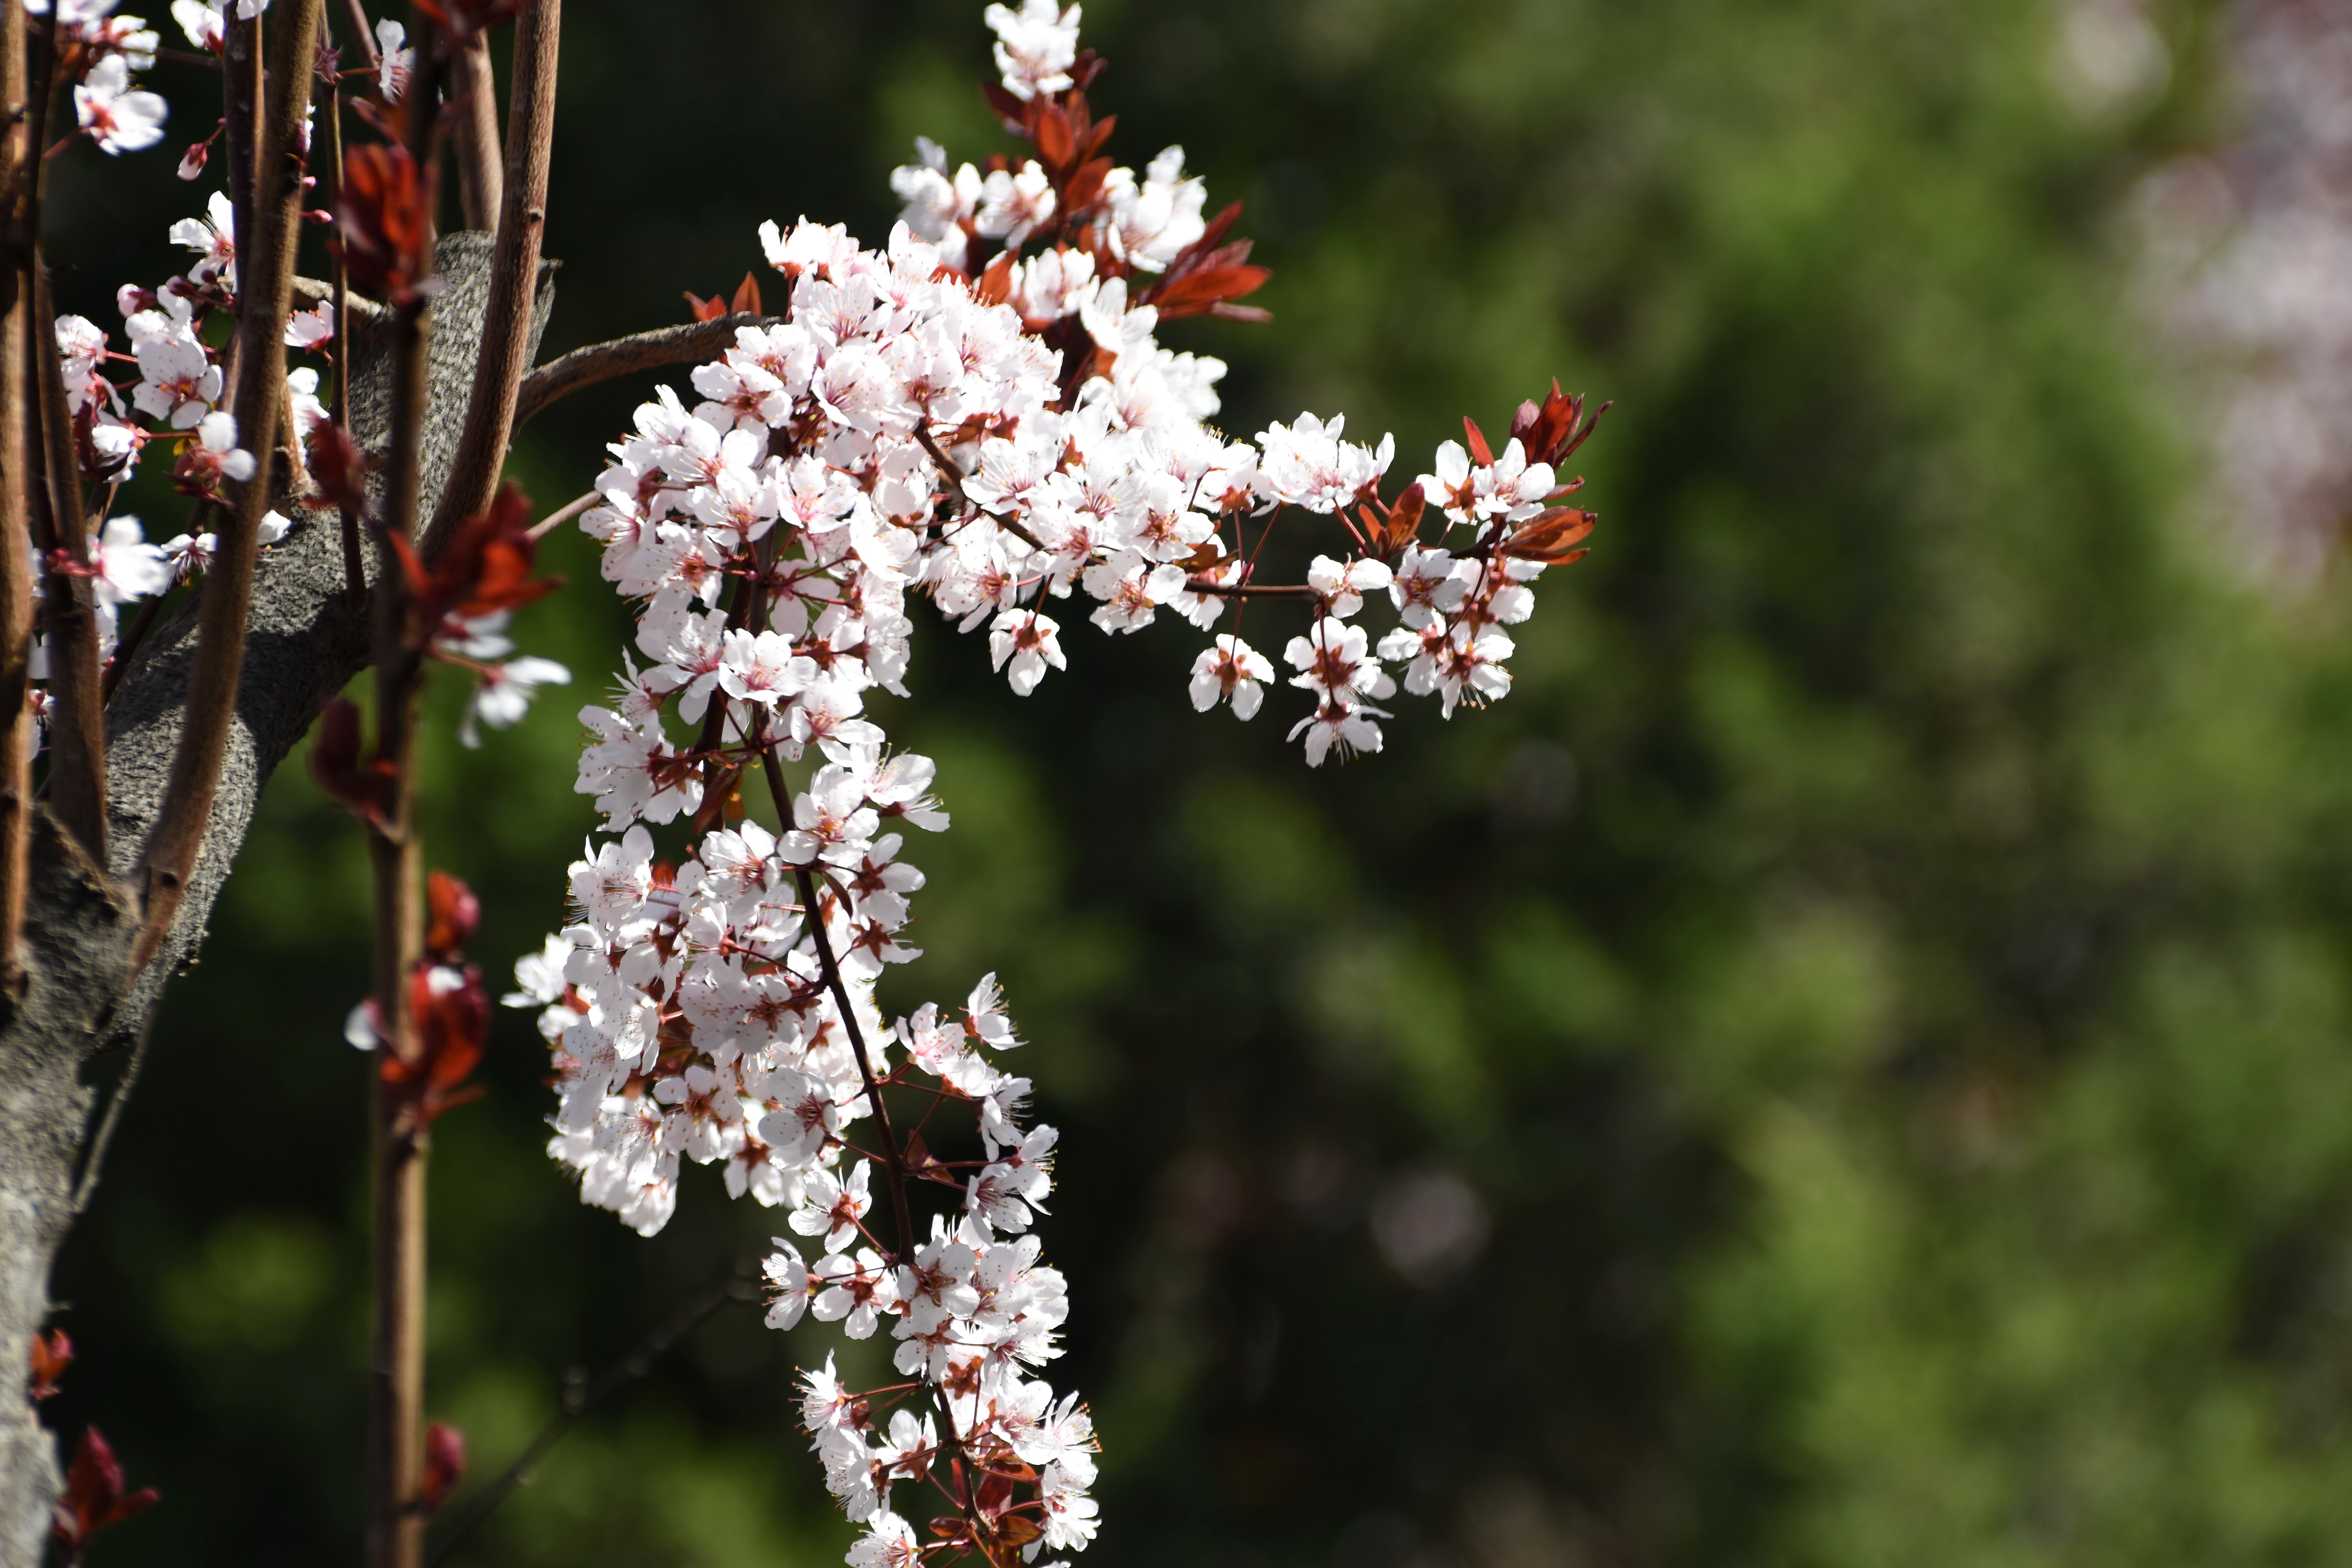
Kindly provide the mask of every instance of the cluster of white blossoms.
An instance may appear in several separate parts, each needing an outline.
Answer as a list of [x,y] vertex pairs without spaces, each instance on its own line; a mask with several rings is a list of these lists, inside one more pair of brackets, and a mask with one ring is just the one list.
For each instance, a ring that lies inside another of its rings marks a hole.
[[[129,351],[115,350],[106,331],[80,315],[59,316],[55,329],[83,479],[111,486],[131,478],[146,446],[158,440],[177,451],[174,485],[188,495],[225,501],[224,483],[244,481],[256,470],[255,458],[238,446],[236,420],[226,409],[220,353],[202,341],[203,321],[210,311],[235,311],[236,279],[229,200],[215,192],[205,217],[180,220],[168,237],[198,253],[194,265],[154,291],[126,284],[117,294]],[[81,132],[110,154],[140,150],[160,141],[165,106],[157,95],[130,87],[130,73],[152,68],[159,38],[140,17],[111,16],[116,0],[58,0],[55,15],[63,57],[81,75],[74,94]],[[102,655],[114,650],[122,606],[164,592],[208,565],[216,543],[213,532],[182,533],[159,545],[150,542],[138,518],[113,515],[88,535],[89,571]],[[303,432],[326,420],[316,369],[301,368],[289,375],[295,415]],[[316,312],[294,314],[286,331],[289,344],[314,348],[331,333],[331,309],[322,305]],[[193,39],[206,17],[216,47],[222,5],[182,0],[173,9]],[[260,539],[266,546],[283,537],[289,521],[273,510],[265,517]],[[36,639],[34,679],[47,679],[46,640]],[[110,363],[136,367],[136,379],[126,385],[108,374]],[[36,711],[47,716],[46,693],[36,693]],[[37,581],[52,563],[36,560]],[[46,16],[47,4],[33,4],[26,10]],[[243,0],[245,16],[258,9],[253,0]]]
[[[603,574],[641,607],[614,701],[589,708],[576,789],[595,798],[607,837],[571,868],[574,923],[518,965],[512,1005],[535,1007],[559,1069],[551,1154],[578,1175],[583,1198],[651,1235],[673,1214],[683,1163],[722,1164],[728,1192],[785,1210],[818,1256],[781,1237],[767,1264],[777,1328],[813,1315],[862,1339],[889,1321],[906,1385],[860,1395],[812,1373],[805,1414],[834,1492],[869,1531],[849,1558],[862,1568],[905,1568],[930,1551],[1076,1550],[1094,1534],[1092,1429],[1083,1409],[1029,1373],[1053,1354],[1065,1294],[1030,1228],[1049,1189],[1053,1129],[1023,1123],[1028,1084],[993,1058],[1018,1044],[991,975],[952,1020],[932,1006],[887,1025],[873,998],[879,973],[919,954],[903,938],[921,872],[902,859],[902,826],[945,829],[927,758],[892,752],[868,702],[907,689],[912,596],[926,596],[966,631],[986,626],[992,662],[1022,694],[1066,662],[1062,625],[1044,606],[1083,592],[1104,632],[1134,632],[1167,612],[1212,631],[1229,605],[1267,595],[1306,621],[1284,654],[1314,704],[1298,726],[1309,758],[1380,747],[1376,701],[1397,689],[1478,704],[1507,690],[1508,626],[1529,613],[1529,581],[1589,529],[1548,463],[1583,437],[1578,401],[1523,406],[1503,454],[1447,442],[1419,485],[1382,500],[1393,441],[1365,447],[1311,415],[1236,444],[1207,426],[1223,364],[1155,342],[1163,314],[1246,314],[1223,303],[1260,281],[1170,148],[1139,178],[1104,159],[1082,96],[1095,62],[1076,50],[1077,8],[990,6],[1003,80],[994,100],[1048,159],[950,174],[936,147],[894,180],[908,209],[879,252],[808,220],[761,235],[791,300],[783,320],[740,327],[724,355],[640,406],[580,523],[603,544]],[[1257,584],[1244,525],[1291,509],[1345,545],[1287,587]],[[1192,699],[1252,715],[1275,671],[1237,633],[1241,611],[1193,666]],[[891,1507],[893,1484],[938,1485],[955,1507],[925,1544]],[[975,1113],[970,1158],[941,1159],[921,1139],[949,1106]],[[944,1187],[962,1200],[919,1234],[908,1194]],[[1400,620],[1376,645],[1354,617],[1384,596]],[[912,1138],[891,1125],[884,1092],[926,1109]],[[777,831],[745,817],[746,786],[774,803]],[[664,861],[652,828],[678,833]]]

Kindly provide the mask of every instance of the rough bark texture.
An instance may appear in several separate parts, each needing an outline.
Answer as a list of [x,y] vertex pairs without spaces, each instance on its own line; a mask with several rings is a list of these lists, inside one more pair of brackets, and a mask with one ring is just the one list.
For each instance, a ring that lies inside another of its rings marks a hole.
[[[158,812],[183,720],[182,702],[196,646],[194,602],[156,630],[137,655],[108,710],[111,877],[102,875],[43,812],[37,821],[26,942],[30,985],[13,1007],[0,995],[0,1568],[38,1565],[59,1473],[57,1438],[40,1427],[26,1398],[30,1337],[44,1325],[51,1263],[73,1220],[73,1194],[97,1097],[81,1076],[94,1058],[124,1051],[139,1038],[170,976],[194,963],[211,911],[269,776],[309,727],[321,706],[369,661],[370,613],[344,602],[346,574],[336,512],[287,507],[295,527],[261,562],[236,718],[205,841],[174,926],[155,961],[131,984],[125,972],[138,921],[112,880],[130,872]],[[457,445],[484,322],[492,237],[470,231],[444,237],[436,257],[447,289],[435,300],[420,492],[425,512],[437,500]],[[390,384],[381,336],[353,312],[351,424],[362,445],[379,454],[386,442]],[[532,353],[551,301],[551,266],[543,267],[533,308]]]

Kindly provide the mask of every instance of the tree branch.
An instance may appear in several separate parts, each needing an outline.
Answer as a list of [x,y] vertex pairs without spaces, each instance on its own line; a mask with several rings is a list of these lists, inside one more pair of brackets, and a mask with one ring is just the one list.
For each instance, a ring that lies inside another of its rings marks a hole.
[[734,343],[736,331],[741,327],[761,325],[774,320],[746,313],[638,333],[574,350],[532,370],[520,383],[513,419],[517,428],[551,404],[584,388],[633,373],[706,361]]
[[[294,529],[265,556],[255,588],[240,689],[214,810],[179,915],[154,960],[131,982],[127,963],[138,923],[112,891],[156,821],[182,727],[198,626],[193,609],[166,616],[130,666],[107,713],[111,784],[109,823],[117,858],[110,868],[90,861],[44,810],[34,811],[25,994],[0,1004],[0,1565],[38,1563],[59,1474],[55,1440],[34,1421],[24,1397],[29,1338],[46,1321],[50,1263],[72,1222],[73,1182],[90,1128],[91,1096],[79,1076],[92,1057],[130,1047],[173,974],[199,952],[208,918],[269,776],[312,722],[320,707],[369,662],[367,616],[349,605],[336,514],[282,499]],[[428,504],[440,495],[467,399],[488,291],[489,238],[460,233],[441,241],[435,266],[446,287],[435,300],[419,491]],[[379,312],[354,310],[352,427],[365,450],[381,455],[390,428],[389,343]],[[533,315],[541,321],[553,296],[544,277]]]
[[[20,116],[0,132],[0,988],[14,995],[23,980],[19,954],[28,887],[33,759],[38,738],[27,705],[33,606],[32,548],[26,494],[27,423],[33,410],[28,380],[29,237],[26,226],[32,174],[33,128]],[[0,0],[0,106],[22,105],[27,99],[26,30],[22,0]]]
[[33,247],[34,312],[26,343],[38,402],[50,550],[63,554],[62,567],[51,557],[46,599],[51,703],[49,795],[61,819],[95,861],[105,861],[107,780],[102,687],[96,614],[89,573],[89,554],[71,414],[54,335],[56,313],[37,241]]
[[645,1377],[658,1356],[730,1301],[756,1301],[756,1265],[741,1262],[729,1278],[705,1289],[650,1332],[618,1361],[591,1380],[583,1367],[568,1369],[558,1410],[515,1460],[469,1502],[466,1510],[437,1535],[426,1558],[426,1568],[439,1568],[468,1533],[488,1517],[515,1489],[529,1482],[538,1464],[560,1439],[592,1409],[628,1384]]
[[152,957],[174,918],[207,825],[224,757],[244,654],[261,521],[272,500],[279,422],[287,394],[283,324],[290,306],[304,160],[298,134],[307,119],[313,72],[310,68],[324,0],[289,0],[283,7],[260,149],[263,173],[256,185],[255,244],[240,256],[237,353],[241,366],[234,409],[239,438],[257,466],[219,529],[217,548],[200,597],[202,633],[184,728],[160,819],[142,853],[144,925],[131,960],[135,970]]
[[486,510],[491,501],[516,422],[519,385],[530,364],[529,293],[538,274],[548,198],[562,0],[533,0],[516,22],[506,187],[494,252],[488,330],[468,405],[464,437],[446,489],[420,544],[429,559],[462,519]]
[[478,33],[457,49],[450,63],[453,111],[452,142],[459,175],[461,209],[467,228],[488,232],[498,227],[503,205],[501,155],[496,113],[494,76],[486,36]]

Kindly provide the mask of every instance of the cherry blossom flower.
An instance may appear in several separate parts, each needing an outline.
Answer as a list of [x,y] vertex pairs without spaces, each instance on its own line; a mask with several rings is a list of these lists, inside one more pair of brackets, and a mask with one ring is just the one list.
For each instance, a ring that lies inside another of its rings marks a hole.
[[73,90],[80,128],[110,156],[141,150],[161,140],[168,106],[159,94],[130,87],[130,63],[123,55],[113,54],[101,60]]
[[471,749],[480,745],[479,725],[504,730],[521,721],[541,687],[570,684],[572,672],[562,664],[542,658],[526,656],[485,668],[468,701],[458,731],[461,743]]
[[1190,693],[1194,708],[1203,712],[1223,700],[1230,700],[1237,717],[1245,721],[1255,715],[1262,702],[1265,684],[1274,679],[1274,668],[1265,657],[1231,634],[1220,634],[1212,647],[1202,650],[1192,667]]
[[1076,5],[1061,11],[1052,0],[1024,0],[1018,13],[1002,4],[991,4],[983,14],[988,26],[999,36],[993,53],[1007,91],[1024,101],[1040,93],[1055,94],[1073,85],[1068,71],[1075,63],[1081,9]]

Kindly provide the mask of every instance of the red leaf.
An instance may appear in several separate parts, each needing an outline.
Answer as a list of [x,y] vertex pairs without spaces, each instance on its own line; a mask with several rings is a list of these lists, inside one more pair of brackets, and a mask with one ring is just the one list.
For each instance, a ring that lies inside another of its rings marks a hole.
[[366,509],[365,473],[373,466],[346,426],[322,424],[314,426],[305,442],[309,470],[328,500],[338,507],[348,507],[356,514],[363,514]]
[[731,313],[764,315],[759,284],[754,275],[748,270],[729,303]]
[[463,880],[437,868],[428,878],[429,924],[425,942],[425,950],[449,962],[478,929],[481,909],[479,899]]
[[1494,457],[1483,433],[1473,419],[1465,415],[1464,418],[1464,425],[1471,456],[1479,466],[1493,465]]
[[321,788],[370,825],[381,827],[388,822],[396,779],[394,771],[380,760],[362,758],[362,728],[359,709],[340,696],[331,700],[323,708],[309,761],[312,776]]
[[1010,279],[1013,258],[1011,252],[1001,252],[985,268],[974,289],[975,297],[983,304],[1003,304],[1010,298]]
[[336,233],[329,243],[344,260],[352,287],[405,308],[421,302],[418,289],[429,270],[433,181],[429,172],[422,174],[404,145],[370,143],[353,147],[346,153]]
[[492,27],[512,20],[522,10],[527,0],[416,0],[416,8],[462,43]]
[[991,109],[1009,133],[1024,136],[1028,134],[1026,123],[1029,105],[997,82],[985,81],[981,84],[983,95]]
[[75,1357],[70,1339],[61,1328],[45,1334],[36,1332],[31,1339],[29,1357],[32,1376],[27,1398],[37,1403],[52,1396],[58,1392],[57,1382]]
[[1202,268],[1176,281],[1155,295],[1150,302],[1158,308],[1161,320],[1202,313],[1217,303],[1250,294],[1264,285],[1271,276],[1268,268],[1254,266],[1220,266]]
[[1581,550],[1571,550],[1591,533],[1598,520],[1594,513],[1565,507],[1548,510],[1513,532],[1500,546],[1501,554],[1553,564],[1565,563],[1586,552]]
[[67,1548],[69,1561],[78,1562],[89,1539],[100,1531],[152,1507],[161,1497],[153,1487],[124,1495],[125,1474],[98,1428],[85,1427],[68,1472],[67,1487],[53,1507],[51,1535]]
[[706,322],[720,319],[729,312],[722,296],[715,295],[706,300],[689,291],[682,291],[684,298],[689,305],[693,320],[698,322]]
[[425,1460],[420,1485],[421,1499],[428,1509],[438,1507],[452,1492],[467,1468],[467,1452],[462,1430],[446,1422],[436,1421],[429,1425],[425,1437]]
[[1036,111],[1035,138],[1040,159],[1048,173],[1056,175],[1069,164],[1073,149],[1073,135],[1068,114],[1057,104],[1046,102]]

